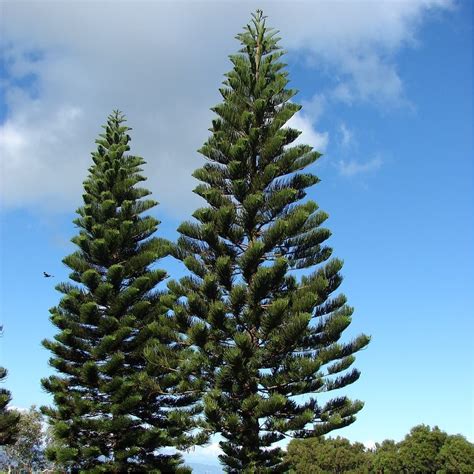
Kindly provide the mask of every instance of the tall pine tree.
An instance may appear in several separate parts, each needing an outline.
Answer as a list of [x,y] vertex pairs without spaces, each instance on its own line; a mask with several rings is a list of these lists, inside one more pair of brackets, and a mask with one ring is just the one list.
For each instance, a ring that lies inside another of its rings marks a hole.
[[[83,205],[77,212],[79,216],[74,222],[80,233],[71,240],[79,249],[62,261],[72,270],[70,277],[73,283],[61,283],[56,288],[64,295],[58,306],[51,309],[51,321],[60,330],[53,340],[44,340],[43,345],[54,353],[49,362],[60,374],[42,380],[43,387],[54,396],[55,408],[43,407],[42,411],[49,417],[56,439],[49,453],[50,458],[73,469],[90,472],[189,472],[180,466],[180,456],[160,453],[159,448],[170,446],[186,446],[193,441],[191,416],[195,398],[190,384],[173,369],[180,356],[171,319],[167,315],[168,297],[156,288],[166,278],[166,272],[156,268],[155,261],[167,254],[169,246],[166,241],[152,236],[160,223],[150,215],[142,216],[157,203],[145,197],[151,193],[138,186],[145,178],[140,174],[144,159],[128,154],[130,137],[123,115],[117,111],[108,117],[104,132],[96,142],[99,148],[92,154],[93,162],[84,184]],[[154,363],[150,365],[144,356],[149,347],[153,347]]]
[[[10,391],[4,388],[0,388],[0,446],[11,444],[15,442],[18,431],[18,425],[20,417],[19,413],[13,410],[9,410],[7,407],[11,400],[11,395]],[[0,366],[0,382],[3,383],[7,376],[7,370]],[[0,336],[3,328],[0,325]]]
[[369,337],[361,335],[347,343],[339,342],[343,331],[350,324],[353,311],[342,294],[333,295],[341,283],[341,261],[331,257],[332,250],[324,244],[331,232],[322,226],[327,217],[312,200],[305,200],[306,189],[319,181],[317,177],[304,170],[321,156],[308,145],[291,145],[301,132],[284,125],[301,107],[291,101],[296,92],[287,88],[288,78],[275,30],[267,28],[262,11],[256,11],[251,22],[237,38],[243,47],[238,54],[229,57],[233,65],[220,91],[224,101],[212,109],[218,116],[212,121],[211,135],[200,151],[209,162],[193,174],[201,182],[194,191],[208,203],[193,214],[196,221],[182,223],[176,254],[193,274],[169,285],[179,299],[175,311],[175,316],[195,353],[195,367],[207,383],[207,392],[204,398],[206,419],[211,429],[223,436],[221,461],[230,473],[281,472],[285,470],[281,449],[271,446],[288,435],[299,438],[318,436],[351,424],[364,403],[340,396],[320,405],[313,395],[342,388],[359,379],[359,370],[350,368],[354,361],[354,354],[368,344]]

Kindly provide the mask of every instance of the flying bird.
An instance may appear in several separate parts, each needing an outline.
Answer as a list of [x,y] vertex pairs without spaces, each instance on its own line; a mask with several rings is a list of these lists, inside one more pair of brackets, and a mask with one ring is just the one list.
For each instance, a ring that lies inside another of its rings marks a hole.
[[55,276],[47,273],[48,272],[43,272],[44,277],[47,278],[53,277]]

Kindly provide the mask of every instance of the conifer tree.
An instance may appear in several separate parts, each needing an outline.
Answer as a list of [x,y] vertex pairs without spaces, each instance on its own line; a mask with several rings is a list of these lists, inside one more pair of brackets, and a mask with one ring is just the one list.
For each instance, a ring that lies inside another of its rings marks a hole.
[[[74,222],[80,232],[71,240],[79,249],[62,260],[72,271],[70,277],[72,283],[60,283],[56,289],[64,294],[58,306],[51,309],[51,321],[60,330],[53,340],[44,340],[43,345],[54,353],[49,363],[60,373],[42,380],[43,387],[54,396],[55,407],[43,407],[42,412],[48,416],[56,439],[48,453],[52,460],[77,470],[92,472],[189,472],[180,466],[180,455],[160,453],[159,448],[170,446],[186,446],[193,441],[191,416],[194,399],[189,383],[172,368],[179,358],[172,321],[167,314],[167,296],[156,286],[166,278],[166,271],[156,268],[155,261],[168,253],[169,243],[153,236],[159,222],[153,216],[142,214],[157,204],[147,197],[151,192],[138,186],[145,178],[140,174],[144,159],[128,154],[130,138],[123,114],[116,111],[108,117],[104,132],[96,141],[98,148],[92,155],[93,163],[84,184],[83,205],[77,212],[79,216]],[[143,354],[150,345],[154,348],[155,364],[148,364]]]
[[288,78],[275,30],[268,28],[261,11],[256,11],[251,22],[237,38],[242,46],[239,53],[229,57],[233,65],[220,91],[224,101],[212,109],[218,116],[212,121],[211,135],[199,152],[209,161],[193,175],[201,182],[194,191],[208,203],[192,215],[197,220],[181,224],[176,254],[193,274],[168,285],[179,299],[175,311],[175,316],[195,353],[195,366],[208,385],[204,399],[206,420],[212,430],[223,435],[221,461],[230,473],[281,472],[285,470],[281,449],[271,446],[289,435],[299,438],[319,436],[352,423],[364,403],[340,395],[324,404],[318,404],[315,394],[343,388],[359,379],[359,371],[351,368],[355,353],[367,345],[370,339],[363,334],[348,342],[340,342],[342,332],[350,324],[353,311],[342,294],[333,295],[341,283],[341,261],[331,257],[332,250],[324,244],[331,234],[322,224],[328,217],[314,201],[305,199],[307,188],[317,183],[319,179],[305,169],[319,158],[320,154],[307,145],[291,145],[301,132],[284,125],[301,107],[291,101],[296,92],[288,87]]
[[[5,445],[12,444],[16,438],[18,421],[20,416],[18,412],[8,409],[7,406],[11,400],[11,395],[10,391],[4,388],[0,388],[0,446]],[[0,382],[3,382],[7,375],[7,370],[0,366]]]
[[[7,407],[11,400],[11,395],[10,391],[4,388],[0,388],[0,446],[11,444],[15,442],[18,429],[18,425],[20,417],[19,413],[13,410],[8,409]],[[4,382],[7,376],[7,370],[0,366],[0,383]],[[0,336],[2,332],[2,326],[0,326]]]

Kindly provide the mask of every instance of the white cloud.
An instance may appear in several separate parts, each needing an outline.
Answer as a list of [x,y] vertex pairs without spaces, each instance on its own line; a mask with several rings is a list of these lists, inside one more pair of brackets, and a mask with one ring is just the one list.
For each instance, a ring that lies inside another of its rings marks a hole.
[[350,103],[366,101],[384,106],[406,104],[408,99],[404,96],[403,82],[397,70],[396,55],[401,48],[409,46],[413,47],[417,45],[417,33],[422,23],[432,12],[451,9],[454,4],[453,0],[387,0],[373,1],[348,0],[331,2],[323,1],[313,3],[311,10],[308,3],[297,4],[300,8],[289,8],[286,13],[282,29],[286,41],[290,48],[297,49],[308,64],[318,69],[330,70],[337,80],[331,95],[335,98]]
[[81,197],[80,185],[89,164],[87,149],[91,144],[84,143],[77,133],[77,127],[81,124],[82,112],[80,108],[73,106],[63,106],[57,109],[43,122],[42,117],[41,106],[31,107],[28,117],[14,116],[6,121],[0,129],[0,151],[1,161],[0,166],[2,181],[2,204],[6,206],[13,205],[26,205],[37,200],[54,207],[61,207],[65,202],[57,202],[58,197],[67,198],[69,205]]
[[[223,454],[218,442],[213,442],[205,446],[196,446],[182,453],[187,463],[206,463],[219,465],[218,456]],[[213,437],[217,438],[218,436]]]
[[344,147],[350,146],[348,145],[352,143],[352,142],[354,138],[354,132],[347,127],[345,123],[341,123],[339,127],[339,130],[341,138],[341,146]]
[[[250,11],[262,6],[269,17],[269,24],[281,29],[282,45],[295,57],[303,57],[318,68],[306,70],[308,75],[319,74],[320,68],[336,79],[330,97],[352,102],[397,103],[404,100],[403,83],[396,66],[396,54],[402,47],[414,45],[418,28],[430,11],[447,9],[452,3],[448,0],[425,0],[367,2],[349,1],[342,2],[310,2],[292,3],[186,2],[114,2],[19,2],[7,1],[2,4],[2,31],[0,49],[6,61],[8,77],[3,78],[8,108],[7,119],[0,125],[1,201],[6,207],[41,206],[69,209],[80,203],[81,183],[87,171],[95,139],[108,113],[117,107],[127,114],[132,131],[132,152],[143,156],[148,163],[144,173],[149,177],[148,186],[166,210],[184,215],[196,207],[197,199],[191,191],[195,183],[190,173],[203,163],[196,151],[206,138],[212,115],[208,108],[220,100],[218,91],[223,75],[231,66],[226,56],[239,48],[233,37],[248,20]],[[314,125],[326,104],[325,94],[319,93],[295,119],[304,133],[302,138],[320,149],[327,145],[328,133],[314,130]],[[349,163],[341,167],[353,174],[363,167]],[[21,81],[34,87],[21,87]]]
[[188,456],[211,456],[216,457],[223,453],[220,447],[218,442],[214,442],[204,446],[196,446],[186,452]]
[[303,101],[302,104],[304,113],[310,116],[315,123],[322,115],[324,111],[327,106],[327,99],[324,94],[320,93],[316,93],[309,101]]
[[311,145],[316,151],[323,152],[325,151],[329,140],[329,132],[319,132],[314,128],[313,123],[310,117],[300,111],[292,117],[287,123],[287,126],[300,130],[302,133],[292,144],[297,144],[301,143]]
[[382,165],[383,161],[380,157],[376,157],[366,162],[361,162],[353,160],[340,160],[338,163],[338,167],[340,174],[347,177],[351,177],[357,175],[364,174],[378,170]]
[[371,440],[368,440],[363,443],[366,449],[370,450],[374,449],[376,445],[375,441]]
[[380,57],[375,54],[356,56],[346,58],[343,68],[345,74],[348,78],[337,85],[332,92],[332,97],[338,100],[351,104],[359,100],[386,105],[387,103],[398,106],[407,105],[408,99],[404,97],[403,84],[394,64],[384,63]]
[[11,404],[10,404],[6,407],[10,410],[13,410],[22,413],[26,413],[30,410],[29,409],[21,407],[16,406]]

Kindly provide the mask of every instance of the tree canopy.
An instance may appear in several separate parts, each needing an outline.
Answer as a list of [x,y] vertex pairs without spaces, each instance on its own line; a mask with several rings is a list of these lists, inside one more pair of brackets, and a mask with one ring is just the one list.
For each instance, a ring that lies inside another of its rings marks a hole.
[[417,473],[430,474],[471,474],[474,470],[474,444],[469,442],[462,435],[450,435],[436,427],[432,428],[426,425],[414,426],[401,442],[397,442],[387,439],[380,443],[376,443],[373,449],[366,448],[360,443],[352,443],[348,440],[340,437],[335,439],[313,438],[302,440],[292,440],[287,447],[286,459],[290,466],[290,473],[315,474],[363,473],[384,474]]
[[362,443],[352,443],[348,440],[341,437],[326,439],[322,438],[312,438],[305,440],[295,440],[290,443],[287,450],[287,459],[292,467],[289,474],[307,474],[350,473],[355,474],[369,472],[370,459]]

